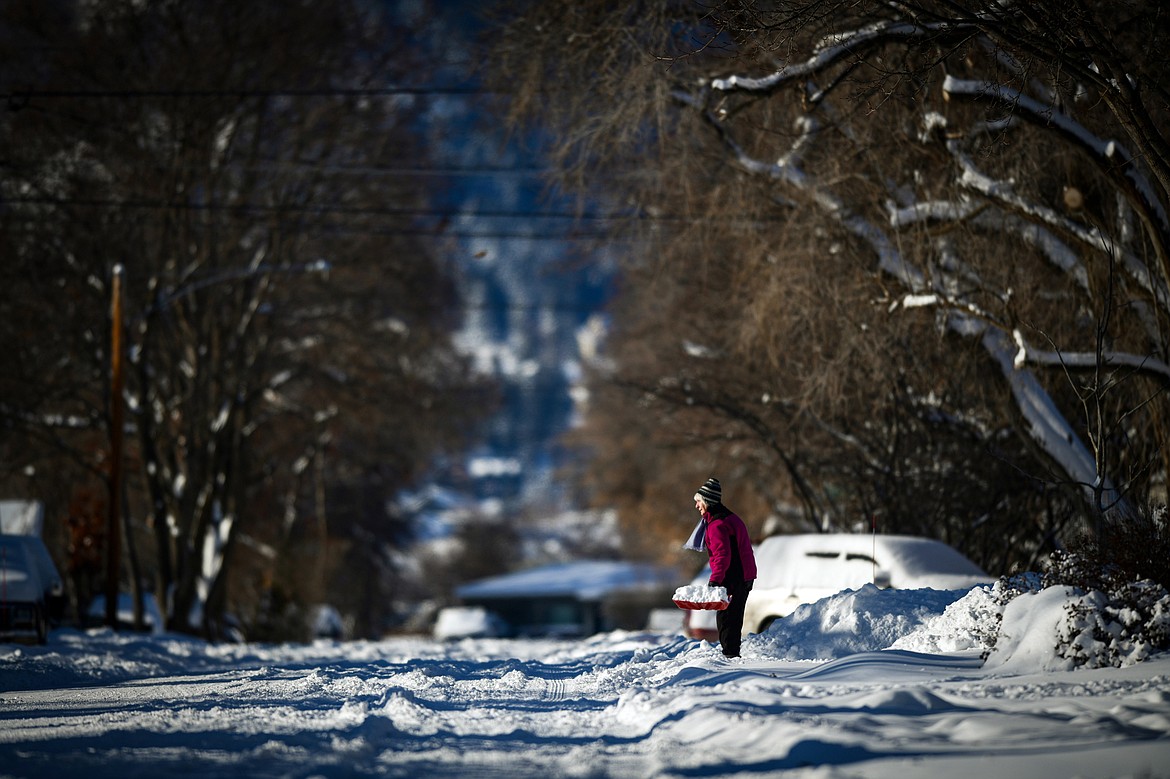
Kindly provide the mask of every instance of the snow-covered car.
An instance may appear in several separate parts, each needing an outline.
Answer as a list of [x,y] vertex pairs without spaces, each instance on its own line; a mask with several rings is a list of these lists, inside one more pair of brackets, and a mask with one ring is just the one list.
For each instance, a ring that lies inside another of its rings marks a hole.
[[484,638],[505,636],[508,632],[508,627],[498,615],[491,611],[481,607],[460,606],[443,608],[438,613],[433,631],[434,637],[439,640],[453,640],[467,638]]
[[64,592],[63,583],[51,558],[41,539],[35,536],[5,534],[0,536],[0,641],[33,641],[40,644],[46,643],[50,622],[59,618],[64,604]]
[[[771,536],[754,548],[759,575],[746,605],[743,634],[763,632],[776,620],[789,614],[802,604],[811,603],[844,590],[855,590],[870,582],[881,588],[957,590],[990,583],[993,578],[956,550],[939,540],[912,536],[849,534],[799,534]],[[716,641],[715,612],[687,611],[684,620],[684,632],[688,637]],[[710,574],[707,567],[694,578],[693,583],[706,583]]]

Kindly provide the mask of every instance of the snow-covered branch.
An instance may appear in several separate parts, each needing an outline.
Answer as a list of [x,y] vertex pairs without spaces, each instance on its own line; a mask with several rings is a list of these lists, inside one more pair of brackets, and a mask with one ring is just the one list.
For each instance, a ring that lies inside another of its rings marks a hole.
[[773,73],[760,77],[734,75],[710,81],[712,89],[725,92],[738,91],[757,93],[769,93],[790,82],[814,76],[833,65],[851,58],[858,58],[863,50],[889,43],[904,43],[911,40],[936,39],[945,36],[963,36],[971,34],[976,29],[971,26],[946,23],[922,25],[896,21],[882,21],[856,30],[843,32],[826,37],[815,47],[813,55],[803,62],[786,65]]
[[1163,206],[1146,176],[1129,150],[1117,141],[1102,139],[1091,132],[1081,124],[1052,105],[1042,103],[1014,89],[993,82],[959,79],[948,74],[944,79],[943,92],[950,96],[992,100],[1012,109],[1016,113],[1035,123],[1053,128],[1088,152],[1103,170],[1122,170],[1145,207],[1156,217],[1163,232],[1170,233],[1170,221]]
[[[1053,265],[1072,277],[1082,290],[1088,290],[1088,276],[1087,271],[1077,254],[1053,233],[1038,224],[995,209],[993,229],[999,230],[1008,229],[1018,234],[1022,240],[1036,247]],[[915,203],[901,208],[889,207],[891,228],[899,229],[919,222],[930,221],[941,222],[980,221],[984,218],[988,204],[962,196],[953,201],[927,201]],[[993,182],[980,174],[979,178],[987,187],[979,190],[979,194],[987,195],[989,191],[1011,191],[1005,184]],[[1033,205],[1032,210],[1050,210]],[[1021,204],[1027,205],[1022,198],[1014,198]]]
[[962,172],[958,180],[960,185],[1008,208],[1027,219],[1013,222],[1014,229],[1022,238],[1038,248],[1051,263],[1074,276],[1081,289],[1087,288],[1087,274],[1079,258],[1068,246],[1053,233],[1044,229],[1042,224],[1073,237],[1087,247],[1118,258],[1136,283],[1156,298],[1160,307],[1170,308],[1170,291],[1165,280],[1152,273],[1148,265],[1133,252],[1095,227],[1089,227],[1065,217],[1051,208],[1016,194],[1011,183],[994,179],[979,170],[957,141],[951,140],[946,145]]
[[[843,199],[819,185],[790,159],[780,163],[768,163],[754,158],[735,140],[731,131],[716,115],[708,112],[706,117],[716,128],[739,166],[750,172],[780,181],[802,192],[825,213],[870,246],[882,271],[902,284],[909,293],[903,301],[903,305],[946,305],[949,312],[948,328],[960,335],[977,338],[986,351],[1000,364],[1031,438],[1059,465],[1072,482],[1084,485],[1087,497],[1092,497],[1094,485],[1102,488],[1110,504],[1117,500],[1113,489],[1098,473],[1094,457],[1033,373],[1016,365],[1016,349],[1013,341],[1005,332],[958,299],[935,294],[924,273],[907,260],[892,237],[878,225],[851,209]],[[891,227],[896,227],[898,220],[909,220],[940,213],[953,217],[965,211],[958,207],[926,204],[921,208],[911,205],[896,212]],[[811,142],[811,133],[801,142]]]
[[1128,368],[1137,373],[1146,375],[1170,385],[1170,366],[1161,360],[1145,355],[1111,351],[1098,354],[1094,352],[1065,352],[1054,350],[1038,350],[1027,344],[1019,332],[1013,336],[1018,348],[1015,360],[1017,365],[1060,366],[1075,370],[1091,370],[1099,366],[1105,368]]
[[[946,141],[946,147],[962,173],[957,180],[961,187],[1007,209],[996,229],[1011,229],[1026,242],[1036,247],[1052,264],[1073,277],[1082,290],[1088,291],[1088,274],[1078,255],[1057,233],[1069,236],[1088,248],[1117,258],[1137,284],[1152,295],[1161,309],[1170,310],[1170,290],[1165,279],[1152,273],[1147,263],[1125,246],[1133,237],[1132,230],[1127,228],[1128,222],[1123,217],[1118,241],[1098,229],[1069,218],[1044,204],[1028,200],[1016,193],[1013,182],[994,179],[978,168],[957,138]],[[892,227],[900,227],[926,219],[955,221],[967,218],[976,210],[974,202],[965,197],[955,201],[917,203],[898,209],[890,207]],[[947,120],[931,113],[927,118],[928,130],[945,128]],[[1119,209],[1123,215],[1132,213],[1119,194]],[[1077,133],[1092,138],[1091,134],[1082,128]],[[1092,143],[1099,147],[1108,146],[1098,140]],[[1156,331],[1157,325],[1153,323],[1151,333]]]
[[981,334],[981,342],[985,349],[997,362],[1010,387],[1018,408],[1028,424],[1030,435],[1060,466],[1073,482],[1082,485],[1087,498],[1092,498],[1092,487],[1100,483],[1106,495],[1106,505],[1112,505],[1117,499],[1111,484],[1099,478],[1095,458],[1079,437],[1073,433],[1072,427],[1032,372],[1017,367],[1017,346],[1013,338],[1000,329],[973,320],[956,322],[954,327]]

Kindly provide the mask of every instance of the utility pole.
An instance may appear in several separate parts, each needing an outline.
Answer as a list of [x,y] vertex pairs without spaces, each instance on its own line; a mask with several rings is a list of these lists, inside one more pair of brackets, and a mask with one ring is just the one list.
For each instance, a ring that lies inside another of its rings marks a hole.
[[111,347],[110,406],[110,475],[109,490],[110,494],[106,540],[106,558],[105,621],[110,628],[117,628],[120,562],[123,474],[122,454],[124,431],[123,370],[123,329],[122,294],[123,266],[119,264],[113,268],[111,315]]

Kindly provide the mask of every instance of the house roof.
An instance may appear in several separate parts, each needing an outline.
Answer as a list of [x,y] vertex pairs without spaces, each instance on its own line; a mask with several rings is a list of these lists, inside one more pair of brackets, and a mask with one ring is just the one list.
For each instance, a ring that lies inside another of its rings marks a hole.
[[487,599],[555,597],[573,597],[579,600],[594,601],[619,592],[675,587],[683,579],[677,571],[668,567],[620,561],[583,560],[549,565],[471,582],[455,590],[458,596],[465,599]]

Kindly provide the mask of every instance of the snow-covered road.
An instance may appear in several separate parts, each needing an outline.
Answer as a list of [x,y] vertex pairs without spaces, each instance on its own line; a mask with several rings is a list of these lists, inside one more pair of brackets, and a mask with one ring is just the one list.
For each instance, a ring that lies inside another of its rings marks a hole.
[[690,776],[913,777],[1170,777],[1170,657],[1159,656],[1126,668],[1066,671],[987,668],[976,653],[857,649],[876,618],[853,625],[834,660],[778,660],[772,634],[747,640],[742,660],[727,660],[711,645],[656,633],[607,633],[581,641],[481,640],[446,644],[420,639],[285,646],[236,645],[212,646],[173,636],[139,637],[59,631],[46,648],[0,648],[0,777],[317,777],[375,776],[504,777],[685,777]]

